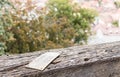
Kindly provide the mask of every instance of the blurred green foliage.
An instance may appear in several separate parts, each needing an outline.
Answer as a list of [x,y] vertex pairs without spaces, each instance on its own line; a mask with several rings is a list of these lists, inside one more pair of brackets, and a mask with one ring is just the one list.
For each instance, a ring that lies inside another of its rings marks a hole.
[[30,1],[28,7],[30,8],[28,8],[21,10],[21,9],[17,7],[16,12],[13,14],[11,14],[13,22],[12,26],[9,31],[12,32],[13,36],[9,38],[10,39],[6,41],[6,45],[7,47],[6,52],[11,53],[22,53],[36,51],[46,49],[59,48],[72,46],[76,44],[78,45],[82,44],[87,43],[87,39],[91,32],[90,31],[90,24],[94,21],[94,17],[98,15],[97,14],[95,10],[82,8],[77,3],[73,3],[68,0],[49,0],[46,7],[44,9],[40,9],[43,11],[36,12],[38,17],[36,17],[33,15],[29,16],[28,12],[32,11],[34,8],[34,7],[30,5]]
[[7,49],[6,44],[7,39],[8,40],[11,35],[11,33],[9,31],[10,27],[11,29],[12,23],[12,19],[11,14],[9,9],[12,9],[13,7],[11,3],[7,0],[0,0],[0,55],[4,54],[5,52],[6,47]]
[[120,8],[120,1],[118,0],[113,3],[115,4],[117,8]]
[[[67,32],[60,35],[63,35],[62,37],[67,38],[69,37],[67,35],[72,34],[71,38],[69,38],[69,41],[74,40],[73,43],[86,43],[88,36],[90,33],[90,22],[91,24],[94,20],[94,17],[97,16],[97,12],[95,10],[82,8],[76,3],[69,2],[71,1],[69,0],[49,0],[48,4],[48,8],[49,12],[45,17],[46,17],[45,22],[46,20],[45,26],[46,24],[50,26],[50,27],[53,26],[53,22],[54,24],[57,23],[55,24],[59,26],[57,27],[61,27],[57,24],[59,23],[66,22],[66,23],[64,26],[63,24],[64,28],[62,29],[64,33],[64,29],[68,28],[67,29],[67,30],[71,29],[73,29],[69,31],[71,32]],[[62,33],[61,31],[60,33]],[[65,35],[63,34],[67,34]]]
[[119,25],[118,20],[113,21],[112,23],[115,27],[119,27]]

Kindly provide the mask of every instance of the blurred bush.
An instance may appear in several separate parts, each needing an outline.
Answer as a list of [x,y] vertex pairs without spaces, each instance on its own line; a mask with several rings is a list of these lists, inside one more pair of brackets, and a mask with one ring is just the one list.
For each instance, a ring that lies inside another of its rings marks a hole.
[[0,0],[0,55],[1,55],[5,53],[5,49],[8,48],[6,46],[6,42],[10,37],[11,36],[12,36],[11,32],[9,32],[10,27],[11,29],[12,23],[12,19],[10,11],[10,9],[13,9],[13,5],[7,0]]
[[[43,19],[42,17],[36,18],[37,13],[35,14],[31,13],[34,9],[35,7],[30,0],[28,0],[25,4],[25,6],[19,6],[17,7],[15,12],[12,14],[11,14],[12,16],[13,22],[14,20],[12,28],[9,30],[12,32],[13,36],[14,37],[12,37],[6,42],[7,48],[6,52],[11,53],[22,53],[34,51],[41,50],[43,48],[45,48],[44,43],[45,39],[46,41],[45,36],[45,29],[42,25],[42,21]],[[22,5],[22,3],[18,1],[14,3],[17,3],[15,4]]]
[[[87,39],[90,34],[90,24],[94,21],[94,17],[98,15],[97,14],[96,11],[89,9],[81,8],[77,3],[73,3],[68,0],[49,0],[46,7],[45,6],[44,10],[38,12],[38,10],[33,12],[36,12],[37,16],[33,14],[29,15],[29,11],[30,13],[34,8],[35,10],[34,6],[31,6],[29,1],[27,7],[27,8],[22,9],[17,7],[17,8],[16,12],[11,14],[12,16],[13,22],[14,20],[13,25],[10,29],[10,33],[11,31],[13,33],[13,37],[11,37],[6,43],[7,47],[6,52],[11,53],[20,53],[29,52],[46,49],[59,48],[72,46],[76,44],[80,45],[81,44],[87,43]],[[29,5],[29,10],[28,8]]]
[[[58,25],[60,24],[62,25],[63,28],[61,32],[59,32],[64,34],[60,34],[64,36],[62,36],[60,37],[67,38],[69,41],[74,40],[73,43],[86,43],[88,36],[90,33],[90,24],[94,21],[94,17],[97,16],[97,12],[96,11],[91,9],[81,8],[79,4],[77,3],[73,3],[72,1],[68,0],[49,0],[47,8],[49,8],[46,10],[50,11],[46,14],[45,19],[45,23],[46,21],[45,26],[46,24],[49,28],[50,27],[54,26],[55,23],[57,26],[58,27],[62,27]],[[69,30],[69,32],[63,33],[64,32],[66,32],[63,30],[66,30],[66,28],[68,32]],[[67,24],[61,24],[63,23],[65,22]],[[73,34],[71,35],[69,37],[69,34]],[[71,29],[73,30],[70,30]]]
[[119,21],[118,20],[114,20],[112,23],[115,27],[119,27]]
[[117,8],[120,8],[120,1],[118,0],[117,0],[113,3],[115,4]]

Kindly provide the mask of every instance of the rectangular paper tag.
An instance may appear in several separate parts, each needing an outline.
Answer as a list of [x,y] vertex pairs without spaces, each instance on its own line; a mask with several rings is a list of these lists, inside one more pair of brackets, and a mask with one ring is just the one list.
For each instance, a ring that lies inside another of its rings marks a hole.
[[52,61],[60,55],[60,53],[58,52],[47,52],[43,54],[36,58],[25,67],[41,70],[44,70]]

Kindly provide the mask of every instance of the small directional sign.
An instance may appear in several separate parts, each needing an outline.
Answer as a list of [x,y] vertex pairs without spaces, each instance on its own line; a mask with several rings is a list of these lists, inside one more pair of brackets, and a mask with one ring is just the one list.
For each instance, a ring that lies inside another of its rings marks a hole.
[[41,70],[44,70],[53,60],[57,58],[60,54],[59,52],[47,52],[43,54],[36,58],[25,67]]

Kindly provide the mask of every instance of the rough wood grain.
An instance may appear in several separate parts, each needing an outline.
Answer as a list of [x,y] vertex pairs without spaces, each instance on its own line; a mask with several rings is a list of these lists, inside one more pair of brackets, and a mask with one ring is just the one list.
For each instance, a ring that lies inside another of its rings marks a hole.
[[[98,64],[99,66],[100,67],[93,70],[97,70],[96,69],[101,71],[103,69],[101,65],[107,67],[107,64],[113,64],[110,66],[114,66],[114,68],[115,69],[119,68],[114,65],[113,62],[119,66],[120,66],[118,62],[120,62],[120,42],[115,42],[117,43],[102,44],[98,45],[86,46],[76,46],[67,48],[57,49],[41,51],[31,53],[19,54],[7,56],[0,56],[0,77],[48,77],[49,74],[49,77],[81,77],[79,76],[74,76],[79,74],[77,73],[78,71],[80,75],[81,74],[81,76],[86,77],[99,77],[101,76],[95,76],[89,75],[83,76],[84,75],[85,75],[85,72],[82,72],[83,71],[86,71],[86,74],[88,71],[94,68],[92,65],[94,65],[96,68]],[[50,51],[58,52],[62,52],[62,53],[59,58],[58,58],[52,63],[43,71],[33,70],[35,69],[29,69],[24,66],[27,64],[31,61],[36,57],[45,52],[49,52]],[[120,76],[111,76],[114,75],[110,73],[110,75],[108,76],[106,74],[101,77],[118,77]],[[120,72],[117,72],[118,75],[120,75]],[[75,74],[72,74],[72,72],[75,72]],[[56,74],[52,73],[55,72]],[[83,70],[81,71],[80,73],[80,70]],[[116,74],[115,72],[114,74]],[[90,67],[87,67],[88,66]],[[84,69],[85,68],[87,69]]]

